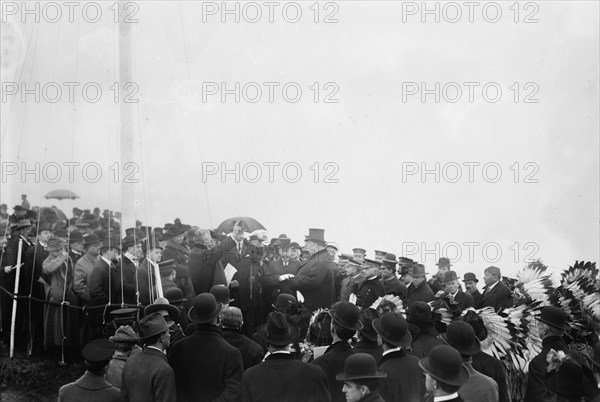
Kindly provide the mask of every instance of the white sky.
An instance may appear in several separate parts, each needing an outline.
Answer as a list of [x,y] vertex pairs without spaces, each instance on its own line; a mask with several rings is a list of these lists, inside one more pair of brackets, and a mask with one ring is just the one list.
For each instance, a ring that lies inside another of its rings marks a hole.
[[[579,259],[598,261],[599,254],[599,3],[590,1],[521,3],[517,24],[511,2],[497,2],[503,13],[497,23],[485,22],[482,10],[485,5],[488,19],[496,17],[494,6],[482,1],[468,22],[468,8],[461,3],[462,18],[456,23],[447,22],[456,12],[440,3],[440,23],[434,21],[435,15],[408,14],[422,2],[348,1],[320,5],[320,19],[333,12],[338,23],[314,23],[313,2],[297,2],[303,13],[297,24],[284,21],[281,2],[276,6],[272,24],[268,22],[268,6],[258,1],[263,17],[258,23],[234,22],[234,15],[203,15],[218,3],[139,1],[132,27],[133,75],[140,103],[125,106],[135,121],[132,152],[121,151],[119,136],[119,104],[114,102],[110,86],[118,80],[118,29],[110,3],[101,2],[103,14],[98,23],[86,22],[79,6],[71,23],[65,6],[59,23],[50,23],[55,11],[40,9],[40,24],[3,4],[2,43],[2,166],[1,201],[14,206],[25,192],[35,206],[46,192],[65,187],[81,195],[80,201],[46,202],[65,208],[113,208],[127,212],[149,224],[160,225],[177,217],[194,226],[215,227],[228,216],[252,216],[264,224],[274,238],[282,232],[300,242],[310,227],[325,228],[326,239],[340,245],[343,253],[358,245],[369,250],[382,249],[424,262],[431,273],[442,250],[453,259],[459,275],[470,270],[480,275],[500,250],[498,265],[507,274],[514,274],[531,255],[560,270]],[[203,83],[225,82],[229,89],[255,81],[264,92],[257,103],[209,94],[203,100]],[[431,94],[421,103],[420,93],[403,99],[403,83],[425,83],[428,90],[454,81],[462,86],[462,99],[452,104],[453,88],[437,104]],[[31,89],[37,81],[43,86],[55,81],[64,91],[57,104],[41,99],[9,94],[16,84]],[[263,167],[257,184],[218,175],[202,177],[203,162],[232,169],[238,161],[249,178],[254,175],[253,163]],[[424,183],[419,174],[402,178],[407,166],[432,169],[437,161],[448,179],[455,177],[455,165],[462,166],[462,178],[455,183],[428,174]],[[114,183],[114,162],[135,162],[141,184]],[[74,181],[69,183],[67,166],[62,167],[62,180],[52,184],[52,163],[76,162]],[[287,83],[296,83],[303,91],[298,103],[286,102],[280,89]],[[95,82],[103,91],[98,103],[84,101],[80,87]],[[81,166],[96,162],[104,175],[97,184],[83,178]],[[48,177],[5,175],[11,167],[34,169],[37,161]],[[280,167],[290,163],[299,165],[303,172],[297,183],[286,182]],[[484,100],[481,88],[487,83],[496,83],[503,91],[498,103]],[[336,103],[314,102],[312,84],[320,83],[320,98],[332,92],[329,82],[337,86]],[[69,102],[67,82],[79,82],[74,102]],[[264,82],[278,82],[272,104]],[[464,82],[478,83],[471,103]],[[325,176],[335,170],[336,183],[324,183]],[[121,196],[126,191],[135,192],[138,203]],[[494,167],[501,167],[501,178],[493,184]],[[266,163],[276,164],[272,184]],[[514,100],[514,82],[519,82],[519,103]],[[314,182],[315,162],[319,163],[319,183]],[[538,19],[538,23],[522,23],[525,16]],[[246,19],[255,17],[253,9],[247,8]],[[523,103],[530,93],[537,103]],[[294,18],[294,7],[288,6],[288,18]],[[472,184],[467,163],[474,166]],[[481,166],[491,166],[484,178]],[[524,183],[526,176],[539,182]],[[93,19],[93,8],[85,16]]]

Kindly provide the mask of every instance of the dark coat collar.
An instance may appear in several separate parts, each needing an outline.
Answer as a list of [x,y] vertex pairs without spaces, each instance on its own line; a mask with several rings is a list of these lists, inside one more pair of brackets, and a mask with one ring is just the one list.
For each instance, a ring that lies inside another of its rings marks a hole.
[[294,356],[290,353],[291,354],[285,353],[278,353],[274,354],[270,354],[269,356],[267,356],[265,360],[267,361],[268,360],[276,361],[281,360],[294,360]]
[[81,388],[88,390],[98,390],[112,387],[112,384],[105,380],[104,376],[97,375],[86,371],[82,377],[75,381],[75,385],[79,386]]
[[218,326],[211,324],[196,324],[197,326],[196,330],[196,334],[198,334],[216,336],[222,337],[222,333],[220,328]]
[[335,351],[351,351],[352,348],[350,344],[346,341],[338,341],[329,346],[324,353],[325,354]]
[[567,347],[561,336],[551,336],[544,339],[543,338],[542,345],[542,349],[545,350],[549,350],[552,348],[558,350],[565,350],[568,348]]

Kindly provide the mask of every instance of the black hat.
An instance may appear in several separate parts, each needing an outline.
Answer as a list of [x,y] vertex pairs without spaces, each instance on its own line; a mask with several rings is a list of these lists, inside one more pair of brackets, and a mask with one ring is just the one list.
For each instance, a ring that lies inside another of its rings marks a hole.
[[155,312],[164,312],[163,316],[168,315],[172,320],[176,321],[179,317],[179,309],[171,304],[166,298],[162,297],[158,297],[154,302],[154,303],[149,305],[145,307],[144,312],[145,316]]
[[432,377],[437,380],[450,385],[459,386],[463,385],[469,378],[469,374],[467,370],[463,365],[463,361],[461,355],[452,347],[444,345],[436,345],[431,351],[429,356],[424,358],[419,361],[419,365],[423,371],[427,372]]
[[343,372],[336,375],[336,379],[339,381],[348,381],[359,380],[378,379],[387,377],[387,373],[377,370],[377,365],[374,357],[369,354],[363,353],[350,354],[345,360]]
[[279,241],[280,247],[284,250],[286,250],[291,244],[291,239],[285,238],[280,238]]
[[175,259],[168,259],[170,260],[165,260],[158,263],[159,269],[161,275],[169,275],[172,271],[176,269],[175,263]]
[[272,307],[276,310],[285,313],[293,304],[297,303],[297,299],[292,295],[285,293],[280,293],[277,297],[276,302]]
[[347,301],[340,301],[333,304],[329,312],[329,314],[334,322],[343,327],[350,330],[359,331],[362,329],[362,324],[360,321],[360,312],[359,308],[355,305]]
[[461,355],[468,356],[472,356],[476,354],[481,350],[480,343],[475,334],[474,328],[466,322],[462,321],[452,321],[447,327],[446,333],[442,334],[440,337],[445,343],[458,351]]
[[211,287],[210,292],[215,298],[217,302],[224,304],[229,304],[235,300],[230,298],[230,291],[228,287],[224,285],[220,284]]
[[141,243],[141,239],[139,237],[131,236],[126,236],[122,241],[122,248],[123,250],[127,250],[130,247]]
[[381,267],[382,263],[378,261],[366,258],[364,260],[365,264],[364,264],[366,268],[370,268],[374,267],[377,268]]
[[185,233],[185,230],[180,227],[177,227],[174,226],[170,227],[164,232],[163,237],[164,240],[173,239],[171,238],[176,237]]
[[567,315],[564,310],[557,307],[551,306],[546,306],[541,309],[540,316],[535,318],[538,320],[556,328],[565,330],[570,328],[567,324]]
[[324,235],[324,229],[321,229],[309,228],[309,234],[305,236],[305,241],[313,241],[318,243],[325,244]]
[[107,231],[103,229],[100,229],[93,232],[98,238],[100,242],[102,242],[107,239],[108,233]]
[[104,362],[110,360],[113,355],[115,351],[115,345],[111,342],[105,339],[97,339],[91,341],[85,345],[81,352],[83,358],[87,361],[93,363],[99,363]]
[[465,272],[463,282],[471,281],[478,282],[478,279],[477,279],[475,274],[470,272],[466,273]]
[[[45,221],[40,221],[42,222],[38,222],[37,229],[37,231],[38,233],[42,231],[49,231],[51,230],[51,226],[49,222]],[[60,229],[63,230],[66,232],[66,229]],[[54,234],[56,235],[56,231]]]
[[415,324],[422,323],[431,323],[435,321],[432,315],[432,310],[429,304],[425,302],[421,301],[416,301],[411,304],[408,311],[407,317],[407,321]]
[[267,343],[276,346],[286,346],[294,341],[293,332],[289,325],[285,316],[282,312],[276,311],[268,314],[266,325],[263,326],[259,334],[262,339]]
[[455,271],[450,270],[446,272],[445,271],[442,281],[442,283],[447,283],[451,282],[455,280],[458,280],[457,275]]
[[415,262],[411,259],[406,257],[399,257],[399,264],[405,265],[409,265],[414,263]]
[[376,311],[370,308],[361,312],[360,320],[363,327],[360,331],[360,335],[374,342],[378,341],[377,340],[377,333],[374,328],[372,324],[374,319],[377,319],[378,315]]
[[218,316],[222,309],[222,304],[217,302],[214,296],[210,293],[201,293],[194,298],[192,307],[189,312],[188,315],[191,321],[199,324],[208,323],[214,320]]
[[31,227],[32,225],[30,220],[28,219],[25,219],[18,221],[16,225],[16,230],[19,230],[27,227]]
[[425,273],[425,269],[424,265],[420,264],[414,264],[412,267],[412,274],[410,274],[414,277],[420,277],[430,274],[426,272]]
[[165,291],[164,292],[164,297],[168,300],[170,304],[174,305],[178,303],[182,303],[188,301],[188,299],[184,298],[184,296],[183,292],[180,288],[176,287],[170,287]]
[[392,312],[385,312],[381,318],[373,320],[373,327],[378,334],[387,342],[395,346],[405,348],[409,347],[412,341],[412,338],[409,332],[408,323],[400,313]]
[[439,262],[435,264],[439,266],[437,267],[450,267],[451,265],[450,260],[446,257],[440,257],[438,261]]
[[92,245],[94,244],[98,245],[100,242],[100,240],[98,236],[94,234],[91,234],[84,237],[83,238],[83,245],[86,246]]
[[139,321],[140,339],[146,339],[151,337],[162,333],[167,330],[173,323],[168,324],[164,318],[163,315],[155,311],[154,313],[147,315]]
[[392,253],[386,253],[386,254],[383,259],[384,265],[391,265],[395,267],[396,263],[397,265],[396,255]]
[[102,246],[99,248],[102,250],[109,249],[115,249],[120,250],[120,238],[116,235],[112,235],[111,237],[102,242]]
[[81,232],[77,231],[72,231],[69,236],[69,242],[72,243],[82,243],[83,241],[83,236]]

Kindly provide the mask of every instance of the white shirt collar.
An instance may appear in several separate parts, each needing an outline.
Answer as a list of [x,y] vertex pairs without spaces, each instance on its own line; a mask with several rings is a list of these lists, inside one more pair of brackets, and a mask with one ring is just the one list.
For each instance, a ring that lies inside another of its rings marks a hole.
[[289,354],[287,355],[291,354],[291,351],[283,350],[277,350],[279,351],[275,351],[270,353],[271,355],[278,354]]
[[449,395],[439,396],[434,397],[434,402],[440,402],[450,400],[457,398],[458,398],[458,393],[456,392]]
[[161,354],[165,354],[165,351],[164,351],[157,347],[153,346],[146,346],[146,348],[151,349],[153,349],[158,350]]
[[110,266],[112,265],[112,261],[109,260],[103,256],[101,256],[102,260],[104,260],[104,262],[105,262]]
[[383,352],[382,356],[385,356],[390,353],[400,351],[402,350],[402,347],[395,347],[397,348],[390,349]]
[[492,286],[491,284],[487,289],[489,291],[493,289],[500,281],[495,282]]

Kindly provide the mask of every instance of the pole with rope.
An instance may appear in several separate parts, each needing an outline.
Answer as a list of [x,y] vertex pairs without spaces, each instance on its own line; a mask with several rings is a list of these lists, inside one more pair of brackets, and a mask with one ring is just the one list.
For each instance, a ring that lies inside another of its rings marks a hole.
[[19,283],[21,267],[22,251],[22,246],[23,240],[19,238],[16,270],[15,285],[14,290],[13,301],[11,322],[10,343],[10,351],[9,355],[12,360],[14,353],[14,342],[16,319],[17,307],[18,295]]

